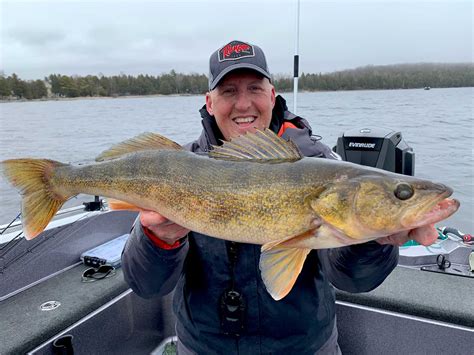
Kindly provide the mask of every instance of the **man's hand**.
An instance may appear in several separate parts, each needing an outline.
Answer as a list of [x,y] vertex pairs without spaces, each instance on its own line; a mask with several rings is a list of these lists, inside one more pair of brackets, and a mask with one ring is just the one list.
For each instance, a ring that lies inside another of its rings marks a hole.
[[393,245],[400,246],[407,242],[409,240],[413,240],[424,246],[428,246],[432,244],[436,241],[438,237],[438,233],[433,224],[420,227],[408,231],[404,231],[382,238],[377,239],[377,242],[381,244],[389,244]]
[[143,226],[149,230],[157,237],[168,244],[172,245],[178,240],[182,238],[188,234],[191,231],[179,225],[178,225],[164,217],[159,213],[147,210],[140,210],[140,222]]

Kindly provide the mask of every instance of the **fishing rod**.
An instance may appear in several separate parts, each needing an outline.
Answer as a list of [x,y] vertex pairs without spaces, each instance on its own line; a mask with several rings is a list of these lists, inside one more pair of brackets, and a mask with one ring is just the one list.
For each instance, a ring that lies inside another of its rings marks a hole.
[[297,95],[298,91],[299,63],[299,24],[300,4],[300,0],[297,0],[296,23],[296,33],[295,44],[294,67],[294,88],[293,92],[294,100],[293,112],[296,116],[297,112]]

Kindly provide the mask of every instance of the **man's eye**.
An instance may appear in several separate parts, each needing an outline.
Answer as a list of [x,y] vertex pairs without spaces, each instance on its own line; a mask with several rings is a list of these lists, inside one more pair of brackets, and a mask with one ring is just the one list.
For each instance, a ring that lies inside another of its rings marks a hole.
[[253,85],[249,87],[249,91],[254,94],[260,94],[266,90],[261,86],[259,85]]
[[228,95],[233,94],[235,91],[235,89],[231,88],[225,88],[227,89],[223,89],[222,92],[223,94]]

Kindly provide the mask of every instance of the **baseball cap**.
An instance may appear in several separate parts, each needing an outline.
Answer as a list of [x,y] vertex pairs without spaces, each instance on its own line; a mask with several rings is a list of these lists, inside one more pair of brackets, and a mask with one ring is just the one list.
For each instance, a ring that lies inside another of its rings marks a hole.
[[233,40],[211,54],[209,64],[209,90],[213,90],[217,86],[219,82],[225,75],[234,70],[243,68],[255,70],[267,78],[271,81],[271,76],[269,72],[265,56],[261,48],[255,45],[237,40]]

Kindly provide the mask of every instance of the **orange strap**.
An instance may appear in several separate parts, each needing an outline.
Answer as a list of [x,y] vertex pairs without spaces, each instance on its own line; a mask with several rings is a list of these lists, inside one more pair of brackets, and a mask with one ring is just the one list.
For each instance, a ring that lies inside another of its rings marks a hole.
[[144,233],[153,243],[153,244],[159,248],[167,250],[171,250],[179,247],[181,244],[180,240],[177,240],[174,244],[170,245],[157,237],[152,231],[147,228],[143,226],[142,226]]
[[285,131],[286,129],[291,128],[297,128],[294,124],[288,121],[285,121],[281,127],[278,133],[278,136],[281,137]]

